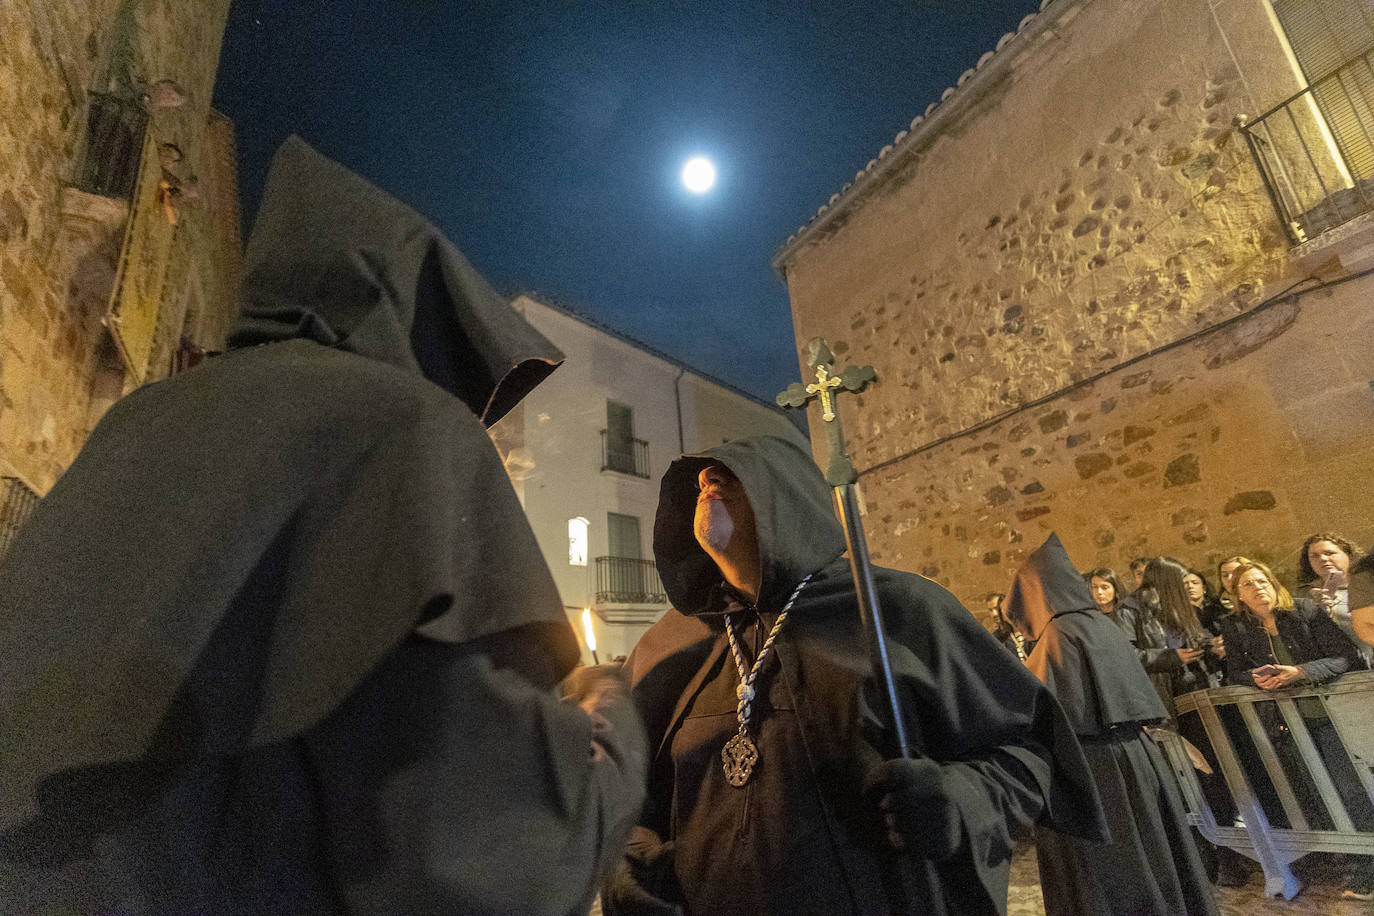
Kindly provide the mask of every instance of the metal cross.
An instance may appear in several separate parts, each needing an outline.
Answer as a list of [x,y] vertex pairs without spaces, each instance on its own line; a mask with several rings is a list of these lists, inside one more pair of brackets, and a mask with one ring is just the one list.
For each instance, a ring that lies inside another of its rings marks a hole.
[[830,460],[826,478],[833,487],[857,481],[857,475],[846,455],[841,427],[834,409],[834,399],[840,389],[858,393],[870,382],[876,380],[876,374],[872,366],[848,366],[838,374],[832,374],[834,356],[825,340],[818,337],[808,343],[808,362],[816,371],[816,382],[806,385],[796,381],[776,396],[776,403],[785,407],[801,407],[813,398],[819,396],[822,409],[822,419],[827,425]]
[[776,396],[776,402],[783,407],[800,407],[819,395],[827,434],[829,461],[825,477],[833,490],[837,515],[844,529],[859,613],[866,632],[874,672],[881,682],[891,714],[892,748],[899,757],[910,757],[911,749],[888,650],[880,606],[860,515],[857,488],[858,474],[846,454],[841,425],[834,412],[833,399],[840,389],[859,392],[877,377],[872,366],[848,366],[837,375],[830,373],[835,358],[823,338],[814,338],[808,343],[809,363],[816,371],[816,382],[805,386],[796,381]]
[[804,386],[799,382],[795,382],[775,397],[779,406],[800,407],[819,393],[822,409],[822,419],[829,424],[836,419],[832,391],[842,387],[848,391],[857,392],[863,390],[869,382],[876,380],[876,374],[872,366],[848,366],[837,375],[830,374],[835,358],[826,341],[820,337],[811,339],[808,345],[808,362],[815,370],[817,382]]

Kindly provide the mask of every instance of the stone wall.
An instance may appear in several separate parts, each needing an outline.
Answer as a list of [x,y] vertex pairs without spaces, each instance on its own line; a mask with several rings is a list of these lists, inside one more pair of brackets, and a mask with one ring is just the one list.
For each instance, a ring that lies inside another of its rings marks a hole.
[[[209,108],[228,0],[211,0],[191,5],[169,0],[16,0],[0,5],[0,470],[45,493],[75,455],[99,416],[132,383],[103,323],[130,219],[129,201],[73,188],[87,145],[87,112],[92,90],[109,91],[138,103],[163,81],[174,83],[185,100],[177,108],[147,104],[154,144],[173,143],[182,156],[171,168],[186,189],[165,274],[164,297],[153,305],[164,326],[147,368],[147,380],[166,376],[186,305],[201,296],[206,314],[232,312],[238,249],[236,201],[227,224],[223,193],[234,175],[223,171],[224,130]],[[225,317],[205,319],[206,344],[222,336]],[[159,211],[145,217],[166,219]]]
[[813,335],[828,337],[840,361],[874,364],[881,384],[840,409],[867,499],[870,539],[878,561],[931,575],[975,607],[982,592],[1005,589],[1024,554],[1057,529],[1078,564],[1123,567],[1134,554],[1174,554],[1197,566],[1245,550],[1292,571],[1301,539],[1316,528],[1336,528],[1367,544],[1374,536],[1369,499],[1354,480],[1374,439],[1370,349],[1353,326],[1369,331],[1370,282],[1328,264],[1321,275],[1342,284],[1277,302],[1278,293],[1317,286],[1294,259],[1234,117],[1266,111],[1302,86],[1263,0],[1207,4],[1158,0],[1058,0],[976,70],[778,256],[791,293],[799,354]]

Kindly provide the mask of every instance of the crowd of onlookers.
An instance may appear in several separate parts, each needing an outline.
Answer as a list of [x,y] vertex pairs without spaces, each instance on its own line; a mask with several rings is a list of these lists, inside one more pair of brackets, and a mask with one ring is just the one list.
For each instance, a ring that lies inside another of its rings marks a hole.
[[[1196,569],[1170,557],[1137,557],[1130,562],[1129,581],[1105,566],[1082,573],[1098,610],[1113,620],[1132,644],[1180,734],[1202,752],[1214,774],[1219,772],[1211,745],[1196,716],[1177,717],[1173,700],[1184,693],[1213,686],[1244,685],[1266,690],[1326,683],[1351,670],[1369,668],[1374,660],[1374,559],[1345,538],[1326,531],[1307,537],[1300,550],[1296,586],[1290,591],[1267,564],[1241,554],[1221,560],[1215,571]],[[1356,830],[1374,831],[1374,807],[1320,701],[1299,699],[1296,707]],[[1304,817],[1312,829],[1331,829],[1331,818],[1308,778],[1292,779]],[[1001,615],[1001,593],[987,595],[987,607],[996,625],[994,635],[1009,649],[1025,659],[1033,648]],[[1202,773],[1198,781],[1215,815],[1226,824],[1236,813],[1234,802],[1219,776]],[[1354,856],[1348,896],[1374,900],[1374,859]],[[1283,728],[1275,727],[1270,738],[1286,773],[1307,773],[1298,748]],[[1223,848],[1213,858],[1217,883],[1232,884],[1245,881],[1245,863]],[[1272,826],[1290,827],[1280,806],[1265,806]]]

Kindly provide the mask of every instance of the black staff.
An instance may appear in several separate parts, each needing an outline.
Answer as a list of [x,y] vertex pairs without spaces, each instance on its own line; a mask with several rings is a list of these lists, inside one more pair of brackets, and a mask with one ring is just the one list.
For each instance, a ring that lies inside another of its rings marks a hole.
[[776,402],[782,407],[800,407],[819,395],[823,421],[826,425],[829,457],[825,478],[834,490],[836,512],[844,528],[861,618],[868,632],[870,653],[875,672],[879,673],[889,702],[898,754],[903,757],[911,756],[888,652],[881,612],[873,580],[871,565],[859,511],[856,486],[858,475],[847,455],[841,426],[834,408],[834,397],[841,389],[857,393],[877,378],[873,366],[847,367],[838,375],[830,374],[835,358],[823,338],[814,338],[809,343],[809,363],[816,371],[816,382],[806,385],[795,382],[776,396]]

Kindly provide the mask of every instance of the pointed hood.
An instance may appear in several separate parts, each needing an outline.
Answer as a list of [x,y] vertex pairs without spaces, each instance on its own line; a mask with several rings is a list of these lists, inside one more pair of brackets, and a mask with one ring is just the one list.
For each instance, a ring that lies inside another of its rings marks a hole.
[[766,436],[733,441],[697,454],[683,456],[674,461],[663,478],[654,529],[654,551],[658,570],[672,606],[685,615],[695,616],[722,611],[720,570],[696,541],[693,524],[697,495],[697,475],[711,461],[719,461],[740,479],[754,512],[763,569],[759,605],[776,609],[801,579],[824,566],[845,552],[844,534],[831,506],[831,492],[814,460],[795,444],[781,438]]
[[1038,641],[1027,662],[1028,669],[1047,686],[1060,702],[1077,736],[1093,736],[1121,724],[1154,722],[1168,716],[1133,646],[1117,625],[1094,607],[1090,592],[1055,533],[1045,543],[1035,550],[1017,573],[1005,606],[1006,618]]
[[564,355],[515,312],[435,226],[419,213],[293,136],[285,141],[272,160],[259,212],[245,253],[242,318],[229,343],[235,348],[294,338],[308,339],[418,373],[462,400],[489,427],[561,363]]
[[1038,639],[1051,619],[1062,613],[1099,614],[1087,584],[1072,563],[1056,533],[1051,533],[1048,539],[1028,557],[1025,563],[1018,571],[1004,606],[1004,617],[1030,639]]

